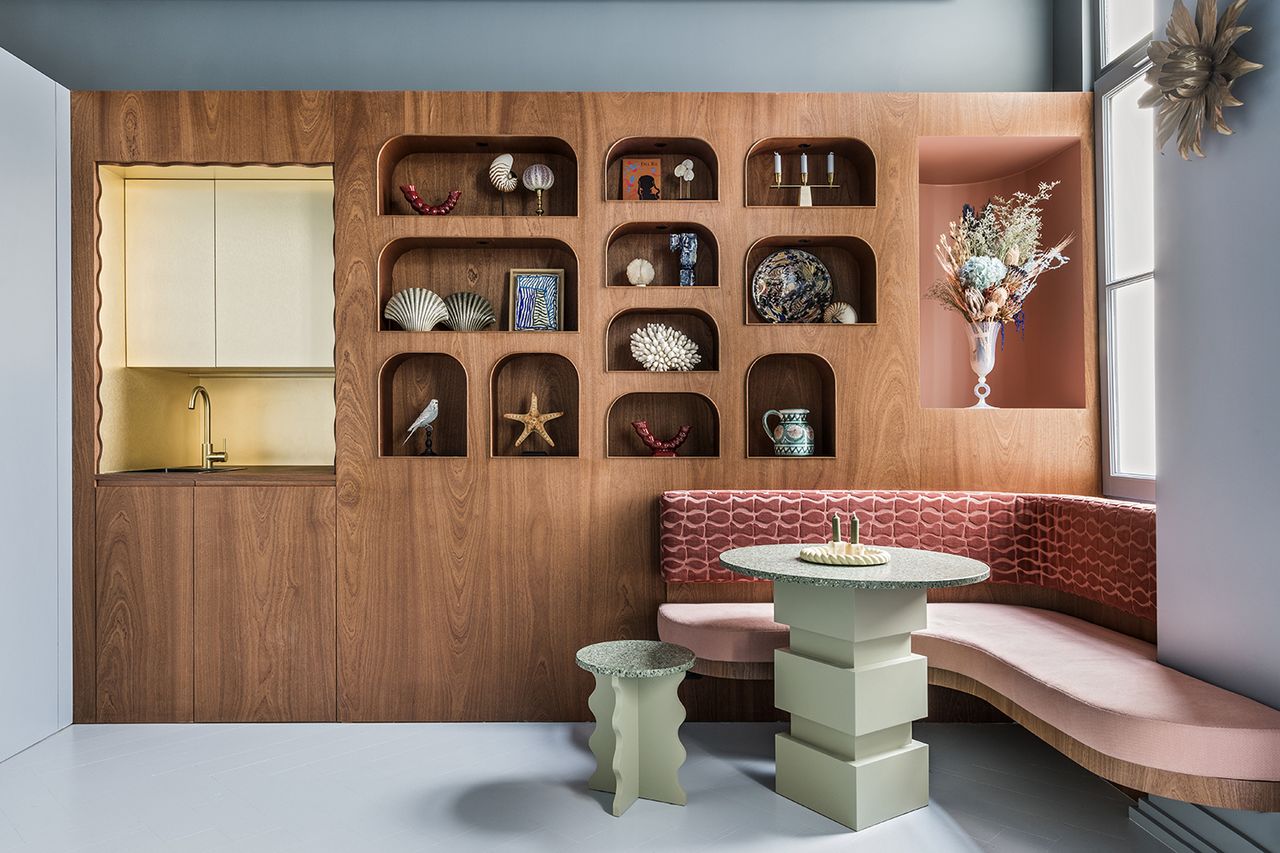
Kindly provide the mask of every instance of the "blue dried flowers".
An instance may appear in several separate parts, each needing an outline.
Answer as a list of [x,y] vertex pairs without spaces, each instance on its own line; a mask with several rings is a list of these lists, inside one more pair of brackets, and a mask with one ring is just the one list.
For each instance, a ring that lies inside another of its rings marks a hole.
[[1008,269],[1004,262],[997,258],[986,256],[976,256],[966,259],[959,271],[960,277],[966,285],[983,291],[1003,281],[1008,273]]

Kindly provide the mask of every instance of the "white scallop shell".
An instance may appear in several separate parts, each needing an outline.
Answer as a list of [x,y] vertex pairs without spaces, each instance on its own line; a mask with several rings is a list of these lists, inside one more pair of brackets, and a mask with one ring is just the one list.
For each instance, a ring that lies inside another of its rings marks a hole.
[[627,265],[626,272],[628,281],[633,285],[642,287],[646,286],[654,280],[655,272],[653,265],[647,260],[642,258],[635,258]]
[[467,331],[480,330],[496,323],[496,316],[492,305],[486,298],[475,292],[457,292],[450,295],[443,300],[448,313],[447,325],[452,329],[458,331]]
[[836,301],[829,304],[823,313],[823,322],[835,324],[855,324],[857,320],[856,312],[849,303]]
[[533,164],[524,170],[522,177],[522,182],[525,188],[530,191],[543,190],[549,190],[554,184],[554,175],[550,167],[544,164]]
[[519,186],[519,180],[512,171],[513,157],[509,154],[501,154],[492,161],[488,169],[489,178],[494,187],[501,192],[506,193],[514,191]]
[[384,309],[384,317],[394,322],[406,331],[430,331],[437,325],[446,321],[448,313],[444,301],[433,291],[423,288],[408,288],[393,295],[388,301]]

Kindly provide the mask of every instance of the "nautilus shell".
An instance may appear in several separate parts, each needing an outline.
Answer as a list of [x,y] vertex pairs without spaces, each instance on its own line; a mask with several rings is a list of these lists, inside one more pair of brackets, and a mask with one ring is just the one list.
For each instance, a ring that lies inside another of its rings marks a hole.
[[509,154],[500,154],[490,163],[488,174],[492,184],[499,192],[508,193],[514,191],[519,185],[519,180],[512,171],[513,157]]
[[651,262],[642,258],[635,258],[628,265],[626,269],[627,278],[630,284],[643,287],[651,283],[655,276],[655,271]]
[[496,316],[492,305],[486,298],[475,292],[456,292],[443,299],[447,312],[447,326],[456,331],[469,331],[480,330],[496,323]]
[[554,175],[550,167],[544,164],[534,164],[523,170],[522,181],[525,188],[531,191],[548,190],[554,185]]
[[857,321],[857,316],[855,311],[851,305],[845,302],[837,301],[829,304],[823,313],[823,322],[833,324],[855,324]]
[[385,318],[391,320],[407,331],[430,331],[447,320],[448,314],[444,300],[433,291],[423,288],[408,288],[395,294],[388,300],[383,313]]

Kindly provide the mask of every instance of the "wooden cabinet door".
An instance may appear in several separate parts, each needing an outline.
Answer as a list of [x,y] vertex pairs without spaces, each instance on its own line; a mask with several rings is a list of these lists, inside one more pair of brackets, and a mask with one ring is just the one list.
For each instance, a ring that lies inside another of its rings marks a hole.
[[125,182],[126,360],[129,367],[210,367],[215,365],[215,301],[214,182],[210,180],[129,180]]
[[218,180],[216,189],[217,327],[217,366],[243,368],[332,368],[334,363],[334,254],[333,185],[331,181],[289,180]]
[[188,722],[193,720],[193,574],[193,489],[189,486],[102,486],[96,490],[96,597],[97,667],[96,718],[98,722]]
[[336,719],[336,508],[334,487],[286,486],[197,486],[195,505],[195,714],[198,721],[331,721]]

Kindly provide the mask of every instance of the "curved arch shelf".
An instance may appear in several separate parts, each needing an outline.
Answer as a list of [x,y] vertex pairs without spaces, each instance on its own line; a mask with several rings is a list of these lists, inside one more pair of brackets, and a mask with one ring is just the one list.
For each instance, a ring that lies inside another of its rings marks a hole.
[[697,261],[693,268],[695,287],[718,287],[719,249],[717,239],[708,227],[688,222],[629,222],[617,226],[608,237],[606,253],[606,286],[632,287],[627,278],[627,266],[634,258],[643,258],[654,264],[655,278],[647,287],[680,286],[680,266],[678,254],[670,249],[671,234],[690,233],[697,235]]
[[412,457],[421,455],[425,442],[420,432],[405,443],[408,428],[432,399],[438,400],[439,413],[434,425],[433,450],[437,457],[467,457],[467,375],[464,367],[457,359],[445,352],[400,353],[387,360],[382,366],[379,377],[380,435],[380,457]]
[[[623,160],[631,158],[657,159],[660,165],[661,197],[658,202],[703,201],[716,201],[719,197],[718,158],[714,149],[704,140],[693,137],[637,137],[620,138],[610,146],[605,159],[605,177],[604,198],[608,201],[639,201],[623,197]],[[685,159],[693,160],[695,178],[687,188],[688,198],[679,198],[674,168]]]
[[606,370],[611,371],[625,371],[646,372],[630,353],[630,337],[636,330],[650,323],[662,323],[686,335],[697,345],[701,359],[692,372],[719,371],[719,331],[715,320],[704,311],[694,308],[631,308],[618,312],[610,321],[606,335]]
[[383,331],[400,331],[399,326],[383,317],[383,308],[394,293],[412,287],[423,287],[433,290],[443,297],[458,291],[475,291],[487,298],[494,307],[499,321],[487,331],[502,331],[510,328],[510,271],[516,269],[560,269],[564,271],[561,293],[563,305],[562,331],[576,331],[578,327],[578,259],[572,248],[559,239],[532,237],[473,238],[451,237],[401,237],[391,241],[382,249],[378,264],[378,303],[376,315]]
[[655,436],[664,439],[674,435],[681,426],[687,425],[691,427],[687,440],[677,451],[677,458],[714,458],[720,455],[720,419],[717,407],[707,396],[695,392],[634,392],[620,395],[610,405],[606,420],[606,455],[611,458],[652,457],[652,453],[639,438],[632,426],[633,421],[646,420]]
[[[577,369],[567,357],[553,353],[514,353],[503,357],[494,366],[491,377],[490,410],[491,456],[496,457],[575,457],[579,455],[579,379]],[[503,417],[504,413],[528,412],[531,394],[537,394],[539,410],[544,413],[560,411],[564,414],[546,424],[546,429],[556,444],[549,448],[539,437],[530,436],[519,449],[513,445],[521,430],[521,425]]]
[[578,166],[576,153],[564,139],[548,136],[474,136],[403,134],[389,139],[378,153],[378,214],[417,216],[399,190],[400,185],[414,184],[429,203],[442,199],[452,190],[462,190],[462,195],[450,216],[535,216],[537,204],[536,196],[521,187],[510,193],[501,193],[489,182],[488,169],[494,157],[504,153],[513,155],[516,175],[533,163],[544,163],[552,169],[555,179],[553,187],[542,196],[545,214],[549,216],[577,216]]
[[[773,353],[758,357],[748,368],[746,384],[746,445],[748,458],[775,458],[772,440],[767,435],[762,424],[763,414],[772,409],[802,408],[810,411],[809,421],[815,432],[815,458],[832,458],[836,457],[837,417],[835,372],[826,358],[813,353]],[[796,457],[784,457],[794,461]]]
[[[865,142],[853,137],[774,137],[759,140],[750,147],[744,164],[745,178],[745,202],[748,207],[796,207],[798,200],[798,189],[775,188],[774,153],[782,155],[782,183],[792,185],[800,183],[800,154],[807,154],[809,164],[809,184],[813,187],[812,202],[814,207],[875,207],[877,191],[877,171],[875,154]],[[833,155],[835,164],[834,189],[816,189],[828,185],[827,165],[828,154]]]
[[786,235],[764,237],[754,242],[747,252],[744,279],[746,292],[744,300],[747,324],[773,325],[758,314],[751,298],[752,278],[759,264],[770,254],[781,249],[792,248],[804,250],[818,257],[831,274],[834,301],[843,301],[853,306],[857,316],[857,325],[876,324],[877,262],[874,250],[861,238],[850,236],[812,236]]

